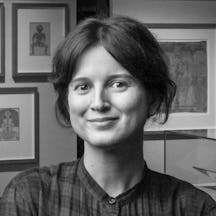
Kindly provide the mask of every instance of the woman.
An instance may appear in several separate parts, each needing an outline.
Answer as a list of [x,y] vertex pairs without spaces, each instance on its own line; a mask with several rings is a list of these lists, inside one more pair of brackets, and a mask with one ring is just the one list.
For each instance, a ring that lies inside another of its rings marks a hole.
[[175,93],[175,85],[170,78],[160,47],[152,35],[142,23],[127,17],[113,17],[105,20],[89,19],[80,24],[60,45],[53,60],[54,87],[58,95],[57,104],[57,113],[66,124],[70,123],[74,130],[85,142],[84,155],[82,159],[69,163],[63,163],[56,166],[28,170],[14,178],[5,190],[2,201],[0,215],[38,215],[42,216],[97,215],[138,215],[169,216],[191,215],[195,216],[216,215],[216,204],[208,195],[189,184],[173,177],[155,172],[149,169],[143,159],[143,128],[149,117],[164,116],[163,123],[167,121],[171,103]]

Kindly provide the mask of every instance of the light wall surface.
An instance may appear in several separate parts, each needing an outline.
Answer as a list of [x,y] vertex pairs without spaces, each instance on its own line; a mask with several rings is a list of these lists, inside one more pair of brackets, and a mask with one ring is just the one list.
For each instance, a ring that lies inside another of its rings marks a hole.
[[111,5],[112,9],[111,13],[114,15],[122,14],[123,15],[127,15],[135,18],[147,23],[201,23],[211,23],[216,24],[216,11],[215,13],[216,5],[216,1],[212,1],[198,0],[199,1],[191,0],[193,1],[187,0],[144,0],[111,0]]

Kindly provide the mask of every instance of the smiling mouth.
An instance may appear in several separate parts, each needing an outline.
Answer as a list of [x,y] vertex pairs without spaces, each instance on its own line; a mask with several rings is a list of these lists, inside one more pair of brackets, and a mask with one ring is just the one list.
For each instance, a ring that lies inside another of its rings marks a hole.
[[89,119],[88,121],[92,127],[98,130],[107,130],[112,128],[117,122],[117,120],[120,118],[114,117],[98,117],[100,118]]
[[102,118],[97,118],[87,120],[90,122],[100,123],[114,121],[118,119],[117,117],[104,117]]

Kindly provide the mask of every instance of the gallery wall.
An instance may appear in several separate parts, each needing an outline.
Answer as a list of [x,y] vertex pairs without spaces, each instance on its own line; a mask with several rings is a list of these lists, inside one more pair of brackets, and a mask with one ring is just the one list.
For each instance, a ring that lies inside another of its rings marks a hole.
[[[32,82],[18,83],[13,81],[12,74],[12,67],[13,63],[12,56],[13,56],[12,49],[12,3],[67,3],[69,7],[69,22],[70,30],[72,30],[76,24],[76,0],[63,0],[59,1],[55,0],[41,1],[38,0],[30,1],[27,0],[23,1],[10,0],[0,1],[0,3],[4,3],[5,15],[5,82],[0,84],[0,88],[4,88],[27,87],[37,87],[39,94],[39,165],[42,166],[54,164],[64,161],[70,161],[76,159],[76,137],[71,129],[62,128],[56,120],[55,116],[54,107],[56,96],[51,83],[45,82]],[[6,185],[12,177],[19,172],[13,171],[4,172],[0,172],[0,195],[1,195]],[[1,141],[0,143],[0,152],[1,150]]]

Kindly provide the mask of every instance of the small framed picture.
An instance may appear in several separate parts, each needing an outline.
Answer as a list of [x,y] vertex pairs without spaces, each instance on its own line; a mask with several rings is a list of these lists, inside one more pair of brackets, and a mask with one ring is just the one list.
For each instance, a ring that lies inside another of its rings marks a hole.
[[37,89],[38,88],[32,87],[30,88],[0,88],[0,102],[1,100],[0,109],[0,171],[15,171],[24,169],[39,165],[39,122],[39,97]]
[[51,64],[53,55],[58,44],[64,39],[67,34],[69,30],[69,19],[68,4],[37,4],[15,3],[12,4],[13,16],[13,73],[13,79],[17,82],[47,82],[49,77],[52,72]]
[[4,82],[5,78],[5,52],[4,54],[5,50],[5,39],[4,37],[5,33],[4,24],[5,20],[4,15],[4,7],[3,3],[0,3],[0,82]]

